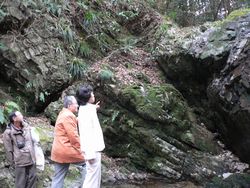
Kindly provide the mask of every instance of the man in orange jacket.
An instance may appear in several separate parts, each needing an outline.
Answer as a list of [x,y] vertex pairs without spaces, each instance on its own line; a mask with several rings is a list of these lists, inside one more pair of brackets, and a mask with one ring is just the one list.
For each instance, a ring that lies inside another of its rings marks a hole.
[[64,107],[59,114],[56,121],[54,132],[54,139],[51,154],[51,158],[54,162],[55,173],[52,179],[52,184],[51,188],[63,188],[64,180],[69,168],[70,164],[77,164],[80,169],[81,174],[81,178],[80,183],[75,187],[81,187],[85,178],[86,170],[84,158],[80,148],[80,140],[77,127],[77,119],[74,113],[78,111],[78,105],[76,100],[74,96],[66,96],[64,100]]

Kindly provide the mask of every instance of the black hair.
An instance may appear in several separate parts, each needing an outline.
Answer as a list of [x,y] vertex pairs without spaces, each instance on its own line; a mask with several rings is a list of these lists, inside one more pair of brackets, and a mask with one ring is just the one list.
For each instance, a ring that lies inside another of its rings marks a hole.
[[9,119],[10,123],[14,123],[14,119],[12,118],[16,117],[16,111],[14,111],[9,114]]
[[89,100],[91,96],[92,91],[93,93],[93,88],[89,85],[85,85],[87,86],[83,86],[79,88],[76,92],[76,97],[79,105],[86,105]]

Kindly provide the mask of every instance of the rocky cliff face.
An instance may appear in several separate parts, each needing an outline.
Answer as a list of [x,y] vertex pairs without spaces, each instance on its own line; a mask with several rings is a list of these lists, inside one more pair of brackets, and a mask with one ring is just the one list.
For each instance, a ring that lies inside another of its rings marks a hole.
[[[169,84],[161,83],[162,80],[148,79],[148,83],[142,83],[140,78],[135,77],[131,80],[133,84],[126,84],[126,77],[115,77],[113,83],[107,83],[103,85],[97,80],[95,80],[97,72],[93,71],[93,76],[87,81],[91,84],[95,86],[96,99],[101,101],[101,107],[99,114],[104,133],[106,145],[105,153],[116,158],[127,158],[130,162],[125,166],[135,166],[166,178],[170,181],[174,182],[182,180],[190,180],[201,183],[207,182],[210,178],[221,175],[225,172],[229,172],[242,171],[246,167],[243,163],[243,168],[239,168],[240,161],[229,152],[223,150],[214,139],[213,134],[204,127],[197,124],[197,120],[180,92]],[[46,113],[49,117],[60,109],[60,100],[52,104],[46,109]],[[65,94],[74,94],[76,90],[82,83],[80,82],[65,90]],[[118,56],[114,56],[107,64],[111,66],[115,63]],[[138,57],[129,53],[125,55],[130,58],[130,63],[134,64],[133,56]],[[120,67],[112,69],[115,75],[120,73]],[[130,68],[132,72],[136,68]],[[238,161],[233,164],[233,160]],[[119,55],[121,60],[123,57]]]
[[[203,33],[200,31],[195,33],[194,39],[186,38],[183,43],[177,45],[180,50],[174,53],[167,52],[163,55],[159,56],[159,61],[167,76],[183,93],[189,100],[190,104],[195,104],[210,109],[211,106],[213,112],[207,114],[208,119],[204,121],[206,125],[214,130],[218,130],[229,147],[240,156],[242,160],[249,162],[249,152],[247,147],[249,131],[249,88],[249,49],[250,15],[248,14],[234,21],[226,21],[219,27],[213,27],[207,30]],[[214,120],[210,120],[214,117]]]
[[[1,66],[0,75],[1,79],[0,84],[5,99],[15,100],[16,95],[29,105],[21,104],[25,106],[35,106],[27,111],[43,110],[47,106],[45,113],[54,123],[64,95],[73,94],[80,85],[88,83],[94,86],[97,99],[101,101],[101,109],[99,115],[105,136],[106,148],[105,153],[111,157],[125,160],[126,169],[143,170],[165,178],[169,181],[191,180],[201,184],[226,172],[241,172],[248,166],[239,161],[239,159],[224,149],[211,132],[206,129],[210,125],[213,131],[219,129],[226,143],[233,148],[242,159],[248,156],[248,148],[244,146],[238,147],[241,143],[248,143],[247,131],[249,105],[249,16],[216,27],[208,24],[197,28],[187,28],[182,30],[140,1],[133,1],[130,5],[119,1],[88,1],[82,3],[69,2],[65,4],[47,3],[39,4],[40,0],[33,4],[22,2],[18,4],[13,1],[1,1],[5,15],[0,20],[0,62]],[[80,69],[83,77],[75,77],[69,74],[69,65],[76,64],[86,65],[88,69]],[[113,177],[112,181],[121,180],[118,175]],[[49,155],[49,148],[45,148],[47,154]],[[50,140],[43,146],[49,146]],[[50,180],[45,178],[48,186]],[[216,110],[210,111],[214,106]],[[2,164],[1,169],[6,170]]]
[[245,161],[250,162],[250,157],[248,144],[250,143],[250,126],[249,128],[250,120],[249,116],[250,112],[250,42],[250,15],[249,15],[233,24],[242,26],[240,28],[232,27],[232,31],[237,31],[238,35],[232,48],[231,49],[230,54],[225,66],[220,72],[218,76],[213,79],[208,88],[208,96],[212,106],[216,108],[225,118],[225,127],[219,127],[221,133],[228,144],[233,150],[239,156]]
[[70,76],[67,71],[67,61],[66,54],[59,50],[63,43],[55,36],[54,27],[55,19],[47,14],[44,14],[39,16],[34,14],[31,10],[20,3],[19,4],[14,1],[4,1],[2,6],[6,8],[8,14],[0,21],[1,29],[1,48],[0,59],[1,69],[0,74],[3,81],[8,82],[26,97],[30,108],[33,109],[31,103],[39,105],[43,105],[53,98],[65,87],[69,85],[70,80]]

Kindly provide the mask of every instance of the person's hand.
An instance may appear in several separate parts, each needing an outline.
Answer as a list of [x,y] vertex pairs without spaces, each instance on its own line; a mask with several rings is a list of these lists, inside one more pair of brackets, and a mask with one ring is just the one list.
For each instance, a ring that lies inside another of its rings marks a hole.
[[100,107],[100,101],[99,101],[95,104],[96,106],[97,111]]
[[92,165],[95,161],[95,159],[92,159],[88,160],[88,162]]

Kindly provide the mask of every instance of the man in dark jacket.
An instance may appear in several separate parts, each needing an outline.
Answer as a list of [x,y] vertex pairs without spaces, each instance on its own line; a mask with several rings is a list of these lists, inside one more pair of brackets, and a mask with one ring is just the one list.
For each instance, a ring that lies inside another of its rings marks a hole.
[[9,165],[15,169],[15,188],[35,188],[37,180],[36,172],[35,157],[34,148],[31,135],[31,129],[23,120],[23,115],[18,111],[13,111],[9,116],[9,120],[10,122],[7,127],[3,135],[3,140],[6,153]]

